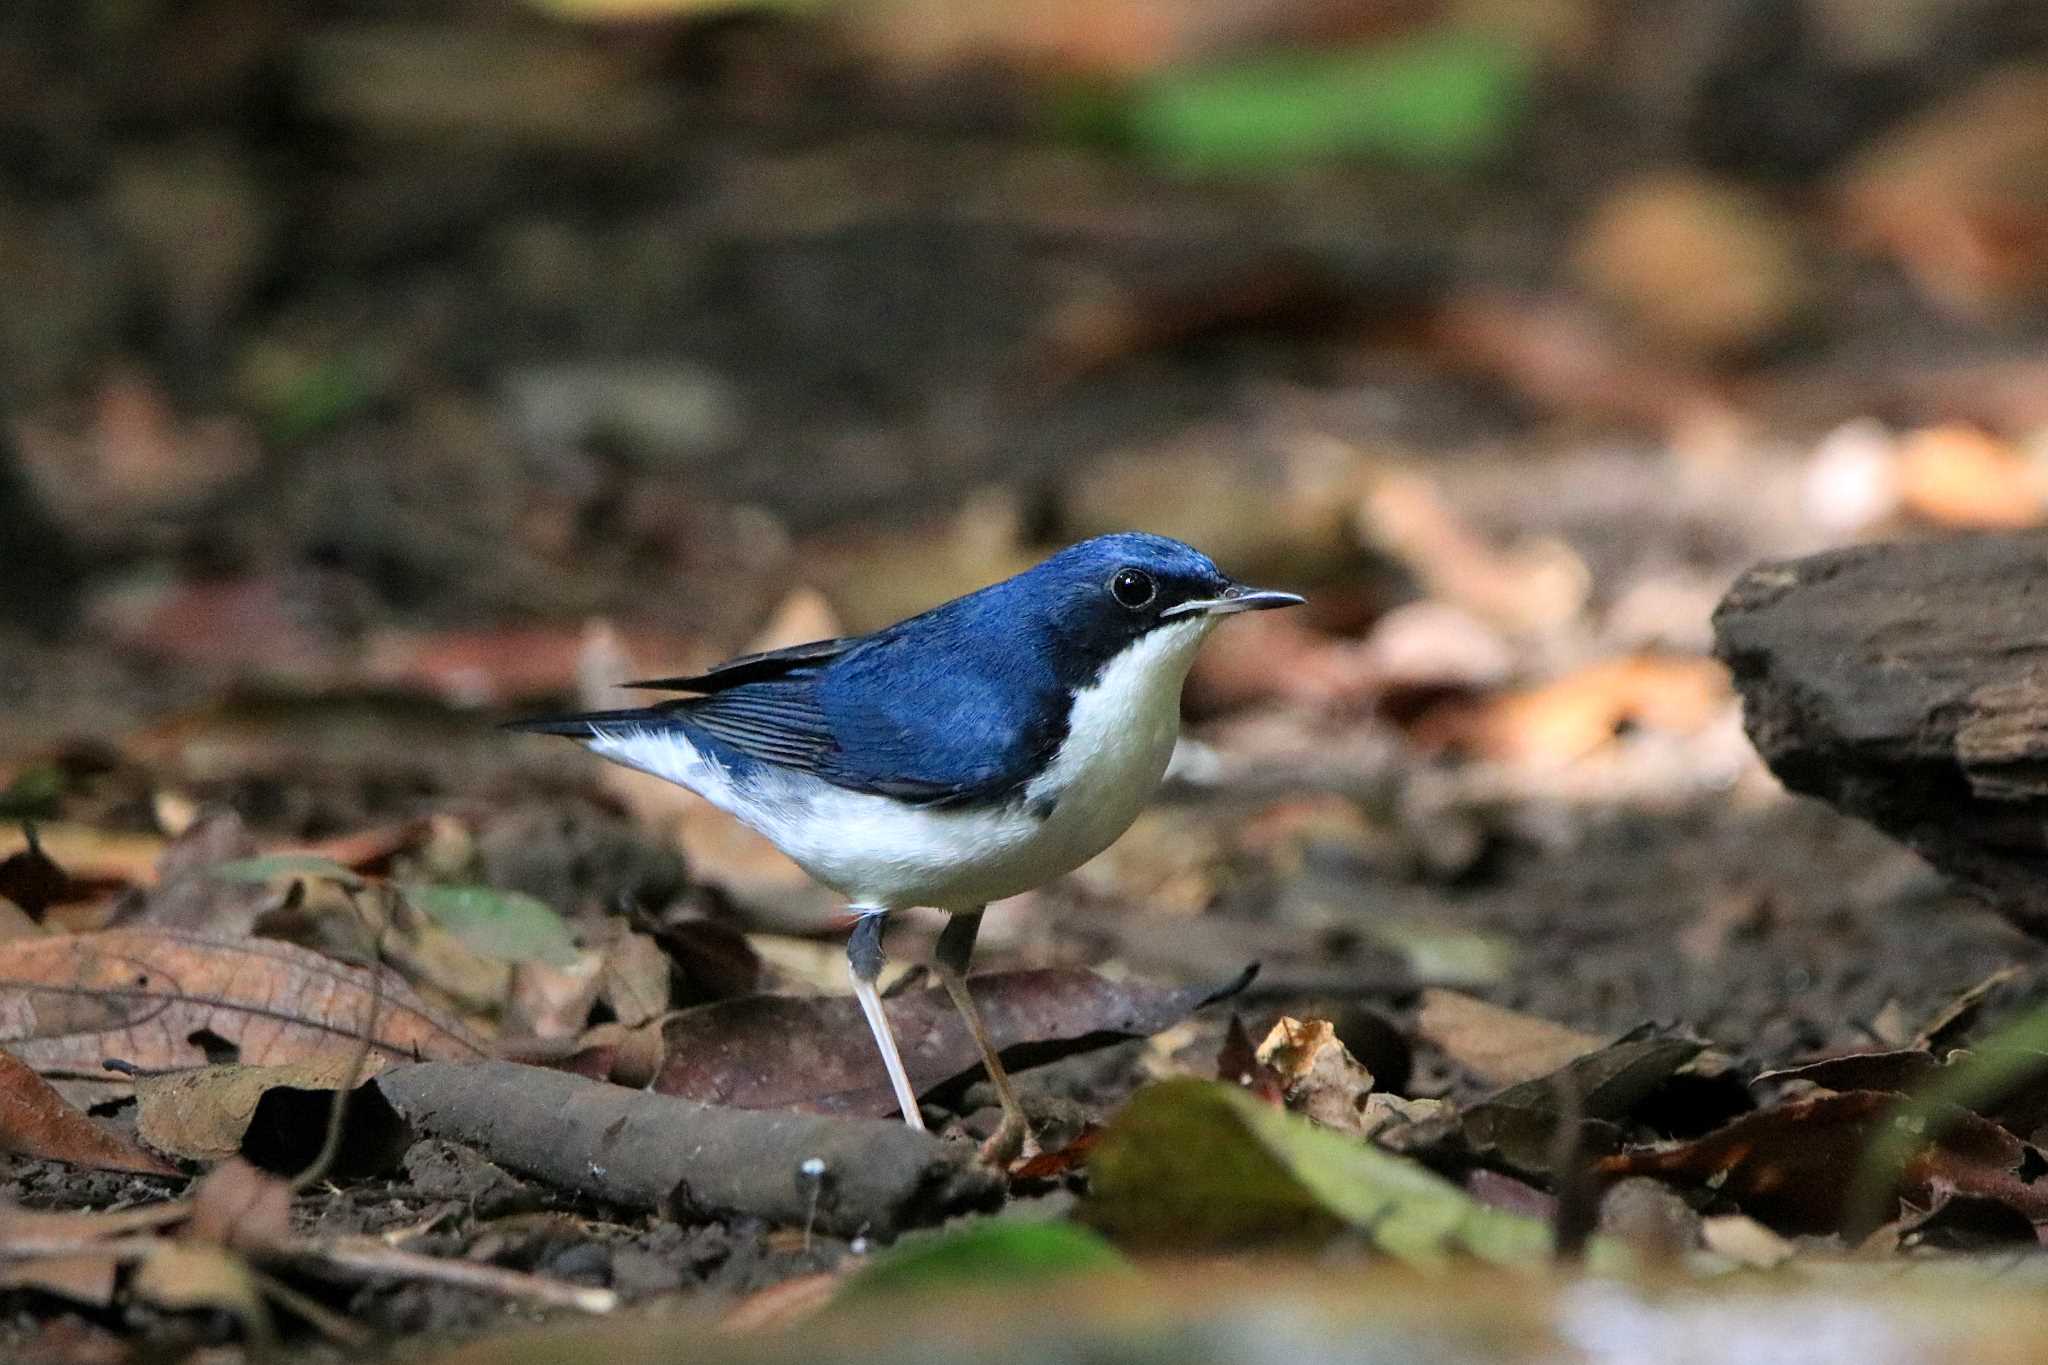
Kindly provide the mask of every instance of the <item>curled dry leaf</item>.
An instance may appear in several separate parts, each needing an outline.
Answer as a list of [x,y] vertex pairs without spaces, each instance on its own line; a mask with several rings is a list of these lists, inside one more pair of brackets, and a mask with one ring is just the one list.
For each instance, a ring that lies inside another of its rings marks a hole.
[[1284,1017],[1275,1024],[1257,1050],[1257,1059],[1271,1068],[1280,1078],[1287,1107],[1322,1125],[1341,1132],[1364,1134],[1364,1107],[1375,1085],[1371,1072],[1353,1056],[1337,1036],[1334,1025],[1327,1020]]
[[177,1175],[177,1170],[95,1122],[64,1099],[51,1084],[10,1053],[0,1051],[0,1148],[13,1154],[95,1168],[159,1175]]
[[[673,1016],[666,1027],[667,1060],[654,1087],[661,1093],[743,1108],[797,1108],[813,1112],[880,1116],[896,1112],[897,1103],[854,999],[755,996],[692,1009]],[[972,989],[996,1046],[1012,1070],[1164,1029],[1199,1007],[1241,991],[1253,972],[1220,986],[1165,988],[1134,981],[1111,981],[1085,969],[1057,968],[986,974],[973,979]],[[946,991],[937,988],[898,996],[884,1003],[913,1085],[920,1094],[978,1068],[980,1054]]]
[[[67,1088],[93,1099],[127,1093],[130,1082],[102,1070],[103,1059],[121,1059],[142,1070],[172,1070],[208,1063],[207,1045],[228,1044],[245,1064],[281,1064],[348,1049],[372,1014],[371,971],[345,965],[293,945],[253,939],[227,941],[179,931],[138,928],[0,942],[0,1043],[38,1072],[63,1079]],[[377,1011],[374,1048],[391,1059],[466,1059],[481,1056],[481,1047],[460,1025],[430,1008],[388,971]]]
[[1496,1006],[1462,993],[1440,988],[1424,989],[1416,1028],[1420,1037],[1442,1051],[1452,1062],[1479,1079],[1495,1085],[1510,1085],[1548,1075],[1603,1046],[1600,1038],[1530,1015]]

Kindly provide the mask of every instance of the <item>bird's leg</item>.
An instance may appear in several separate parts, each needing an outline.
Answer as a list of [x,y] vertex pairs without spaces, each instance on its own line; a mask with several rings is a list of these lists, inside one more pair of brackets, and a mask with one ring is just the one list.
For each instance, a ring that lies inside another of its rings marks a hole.
[[848,959],[854,989],[894,1089],[903,1119],[912,1129],[925,1130],[919,1106],[875,985],[885,961],[881,941],[886,912],[862,911],[848,941]]
[[952,916],[940,936],[934,952],[938,973],[976,1042],[989,1078],[997,1092],[1004,1116],[998,1132],[984,1145],[983,1154],[992,1161],[1005,1165],[1021,1150],[1030,1133],[1024,1112],[967,984],[967,971],[983,913],[979,910]]

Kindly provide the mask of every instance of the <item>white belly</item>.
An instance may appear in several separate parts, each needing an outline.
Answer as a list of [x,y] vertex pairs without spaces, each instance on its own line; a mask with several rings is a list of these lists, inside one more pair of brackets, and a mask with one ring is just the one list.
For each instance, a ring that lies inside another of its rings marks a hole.
[[1159,628],[1107,666],[1097,684],[1076,697],[1066,739],[1052,763],[1014,802],[970,810],[922,809],[833,786],[807,775],[770,769],[741,788],[677,734],[647,731],[591,741],[594,752],[690,787],[764,834],[818,881],[843,893],[857,906],[892,910],[917,906],[963,911],[1040,886],[1100,853],[1125,831],[1158,786],[1177,739],[1181,684],[1212,618],[1199,618]]

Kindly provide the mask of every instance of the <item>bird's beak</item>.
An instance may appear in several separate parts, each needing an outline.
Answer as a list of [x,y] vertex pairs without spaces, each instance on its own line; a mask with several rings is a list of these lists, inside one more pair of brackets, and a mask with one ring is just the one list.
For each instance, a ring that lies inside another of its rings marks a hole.
[[1193,600],[1176,605],[1161,613],[1162,619],[1192,614],[1218,616],[1243,612],[1274,609],[1304,604],[1305,598],[1295,593],[1233,585],[1217,598]]

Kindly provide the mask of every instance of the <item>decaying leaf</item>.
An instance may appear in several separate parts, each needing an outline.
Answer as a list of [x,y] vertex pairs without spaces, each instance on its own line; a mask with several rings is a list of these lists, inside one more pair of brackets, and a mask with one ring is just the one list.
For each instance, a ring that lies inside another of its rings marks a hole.
[[[210,1045],[227,1044],[244,1064],[284,1064],[349,1048],[373,1013],[370,971],[345,965],[293,945],[256,939],[220,940],[185,932],[141,928],[32,938],[0,943],[0,1043],[32,1068],[91,1098],[127,1093],[129,1081],[103,1071],[102,1060],[121,1059],[142,1070],[170,1070],[206,1064]],[[460,1059],[478,1057],[482,1050],[460,1025],[429,1008],[400,980],[388,972],[376,1021],[375,1049],[393,1059]]]
[[[138,1135],[152,1148],[190,1161],[218,1161],[239,1155],[262,1103],[277,1091],[293,1091],[320,1099],[297,1117],[310,1120],[302,1145],[308,1157],[321,1143],[320,1113],[355,1070],[356,1054],[336,1049],[297,1063],[267,1066],[228,1064],[138,1076],[133,1080],[138,1107]],[[374,1052],[365,1057],[358,1086],[388,1063],[388,1055]]]
[[1271,1068],[1281,1080],[1286,1107],[1336,1131],[1363,1137],[1366,1129],[1364,1111],[1368,1097],[1374,1092],[1374,1078],[1336,1035],[1335,1027],[1328,1020],[1281,1018],[1258,1048],[1257,1059]]
[[1513,1085],[1471,1107],[1462,1115],[1462,1134],[1474,1152],[1493,1155],[1522,1171],[1548,1172],[1558,1152],[1558,1128],[1568,1109],[1576,1110],[1581,1128],[1575,1147],[1582,1152],[1612,1152],[1622,1134],[1615,1124],[1703,1051],[1704,1044],[1692,1039],[1653,1036],[1627,1038],[1574,1060],[1555,1074]]
[[50,1083],[9,1052],[0,1051],[0,1149],[18,1155],[101,1169],[176,1176],[175,1169],[97,1123],[65,1100]]
[[1477,1078],[1496,1085],[1510,1085],[1551,1074],[1580,1057],[1598,1050],[1602,1042],[1597,1037],[1527,1014],[1499,1007],[1462,993],[1440,988],[1424,989],[1416,1029],[1421,1038],[1437,1047],[1453,1062]]
[[[896,1111],[896,1100],[853,997],[811,998],[754,996],[680,1012],[664,1028],[668,1057],[654,1089],[666,1094],[744,1108],[795,1108],[824,1113],[885,1115]],[[986,974],[973,978],[972,990],[1005,1063],[1014,1070],[1125,1038],[1151,1035],[1206,1004],[1233,994],[1250,982],[1251,972],[1220,986],[1163,988],[1133,981],[1111,981],[1085,969],[1057,968]],[[885,1005],[913,1084],[920,1094],[979,1067],[979,1053],[945,990],[936,988],[897,996]]]
[[1091,1186],[1082,1217],[1124,1246],[1181,1252],[1271,1242],[1316,1245],[1347,1229],[1368,1238],[1380,1251],[1411,1264],[1434,1266],[1461,1252],[1501,1264],[1533,1264],[1549,1256],[1550,1230],[1538,1220],[1487,1208],[1418,1163],[1316,1126],[1232,1086],[1197,1080],[1173,1080],[1142,1089],[1113,1121],[1090,1161]]
[[[1900,1096],[1882,1092],[1852,1090],[1786,1102],[1740,1118],[1698,1139],[1618,1154],[1599,1161],[1597,1169],[1607,1175],[1643,1174],[1711,1184],[1747,1213],[1781,1230],[1828,1232],[1842,1228],[1853,1182],[1866,1149],[1899,1115]],[[2030,1149],[2019,1139],[1986,1119],[1952,1107],[1940,1115],[1931,1140],[1918,1146],[1899,1175],[1898,1193],[1925,1208],[1947,1192],[1997,1200],[2036,1221],[2048,1221],[2048,1187],[2025,1181],[2019,1173]]]
[[[606,945],[597,996],[618,1023],[629,1028],[643,1024],[666,1011],[670,1006],[671,967],[668,955],[654,938],[642,933],[620,932]],[[744,937],[739,937],[740,946],[745,947]]]

